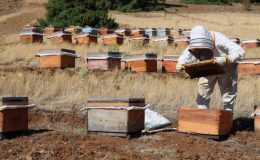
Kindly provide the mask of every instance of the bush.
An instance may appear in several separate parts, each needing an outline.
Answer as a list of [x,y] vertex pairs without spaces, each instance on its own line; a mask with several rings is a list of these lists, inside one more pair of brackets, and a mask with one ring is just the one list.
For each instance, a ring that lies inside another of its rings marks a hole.
[[57,27],[63,27],[61,28],[67,27],[71,25],[85,26],[88,25],[92,27],[100,27],[117,28],[118,26],[114,19],[110,18],[108,14],[108,10],[110,6],[111,5],[109,1],[103,0],[49,0],[45,7],[46,7],[47,11],[47,14],[45,15],[45,19],[38,19],[38,23],[42,26],[53,25]]
[[230,0],[181,0],[182,3],[191,4],[230,4]]

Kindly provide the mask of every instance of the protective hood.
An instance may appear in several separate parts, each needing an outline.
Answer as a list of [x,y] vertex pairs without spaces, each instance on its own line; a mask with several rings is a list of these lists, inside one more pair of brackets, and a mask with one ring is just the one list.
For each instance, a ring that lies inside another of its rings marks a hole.
[[213,50],[214,50],[215,47],[214,46],[213,38],[210,31],[208,31],[208,29],[206,27],[202,26],[194,26],[196,27],[192,28],[190,37],[190,41],[189,50],[192,49],[203,48],[207,48]]

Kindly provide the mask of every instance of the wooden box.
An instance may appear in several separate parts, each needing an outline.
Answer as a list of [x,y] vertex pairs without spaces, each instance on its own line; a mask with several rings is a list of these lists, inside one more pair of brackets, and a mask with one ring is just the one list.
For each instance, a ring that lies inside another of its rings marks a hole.
[[255,109],[254,122],[254,131],[258,133],[259,135],[260,133],[260,107],[256,107]]
[[86,27],[82,29],[83,34],[84,33],[87,33],[93,35],[98,35],[98,29],[87,26]]
[[195,78],[207,76],[221,74],[225,73],[224,69],[221,66],[214,62],[214,59],[210,60],[207,60],[199,62],[192,63],[186,64],[184,65],[186,74],[189,74],[190,78]]
[[130,36],[131,34],[131,30],[127,28],[119,28],[121,29],[117,29],[116,28],[115,33],[123,36]]
[[81,33],[82,29],[80,26],[71,26],[67,28],[66,27],[65,31],[71,33],[73,35],[79,35],[77,34]]
[[63,42],[68,43],[72,43],[72,34],[69,32],[59,31],[61,32],[56,32],[48,36],[47,38],[50,39],[51,43],[55,44],[60,43],[65,43]]
[[155,28],[146,28],[145,31],[145,35],[148,35],[149,37],[153,37],[157,36],[157,29]]
[[82,34],[80,34],[75,37],[76,43],[77,44],[89,44],[87,45],[92,44],[96,44],[98,41],[98,37],[95,35],[93,35],[86,33]]
[[135,29],[131,30],[131,36],[137,37],[141,37],[145,34],[145,30],[141,28],[137,29]]
[[164,72],[173,73],[177,72],[176,68],[177,62],[178,64],[179,55],[164,55],[162,59],[162,71]]
[[170,35],[174,37],[180,37],[182,34],[182,30],[180,29],[171,29],[170,31]]
[[172,45],[174,40],[173,41],[173,37],[169,36],[165,36],[167,37],[157,37],[152,41],[157,45]]
[[61,30],[62,29],[51,26],[49,26],[44,29],[44,34],[47,35],[53,34],[53,33],[61,31]]
[[[138,99],[132,98],[134,99],[92,99],[88,101],[88,106],[89,108],[87,113],[88,115],[88,133],[92,133],[105,135],[125,137],[129,135],[136,134],[140,134],[144,127],[144,121],[145,113],[143,108],[146,100],[137,98]],[[129,109],[133,105],[141,109]]]
[[174,38],[174,43],[175,47],[187,47],[189,44],[189,38],[176,38],[175,40]]
[[28,28],[23,30],[20,33],[20,42],[23,43],[42,43],[43,41],[43,36],[42,32],[34,29]]
[[180,132],[205,135],[220,136],[222,136],[229,135],[231,131],[233,119],[233,112],[231,111],[220,110],[208,109],[183,108],[182,108],[179,108],[178,113],[178,131]]
[[170,34],[170,28],[158,28],[157,31],[157,36],[161,36],[161,37],[165,36],[169,36]]
[[[1,137],[3,133],[4,134],[12,132],[24,131],[28,130],[28,108],[24,107],[19,108],[20,104],[22,106],[28,105],[28,97],[0,97],[0,131]],[[19,107],[12,107],[8,108],[8,105],[9,106],[13,106],[11,105],[15,105]],[[1,107],[3,106],[7,106],[7,107]]]
[[88,54],[86,59],[87,63],[87,66],[88,70],[105,70],[120,69],[121,67],[121,53],[119,52],[106,52],[102,53],[90,53]]
[[260,47],[260,40],[256,39],[258,40],[245,40],[240,43],[240,45],[244,48],[253,48]]
[[103,44],[108,45],[122,45],[124,42],[124,37],[120,35],[116,34],[112,34],[108,35],[105,35],[103,38]]
[[132,44],[140,45],[145,46],[143,45],[149,44],[149,38],[144,36],[140,36],[142,37],[133,37],[129,38],[129,42]]
[[260,74],[260,58],[248,58],[246,59],[245,59],[236,63],[238,63],[238,72],[244,74]]
[[125,55],[123,61],[124,63],[125,61],[125,69],[128,70],[138,72],[156,72],[157,70],[157,54],[152,54],[152,53],[150,54],[133,54]]
[[113,34],[114,32],[115,31],[107,28],[100,28],[98,31],[98,32],[100,35],[104,35]]
[[74,53],[76,52],[74,50],[64,49],[41,49],[37,55],[35,56],[39,57],[39,67],[42,68],[74,68],[75,66],[75,58],[76,58],[80,57]]

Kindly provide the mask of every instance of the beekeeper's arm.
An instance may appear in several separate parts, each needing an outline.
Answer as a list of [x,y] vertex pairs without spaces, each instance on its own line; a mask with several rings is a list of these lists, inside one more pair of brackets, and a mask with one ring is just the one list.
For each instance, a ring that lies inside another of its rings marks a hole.
[[195,62],[197,61],[196,57],[191,54],[188,50],[188,46],[183,52],[183,54],[179,57],[178,62],[176,66],[176,70],[179,72],[183,72],[185,68],[184,69],[184,64],[189,63]]
[[221,52],[225,52],[227,55],[223,57],[216,57],[216,63],[217,63],[223,66],[224,65],[230,64],[232,63],[236,63],[236,61],[244,59],[245,53],[244,49],[239,45],[233,42],[224,35],[218,32],[215,32],[216,40],[215,45],[223,51]]

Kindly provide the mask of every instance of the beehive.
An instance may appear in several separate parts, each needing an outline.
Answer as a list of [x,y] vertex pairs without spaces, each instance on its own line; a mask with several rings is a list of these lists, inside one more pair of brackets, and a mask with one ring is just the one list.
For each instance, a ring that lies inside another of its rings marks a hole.
[[181,32],[181,36],[188,37],[190,37],[191,31],[192,30],[187,29],[183,29]]
[[24,131],[28,130],[28,109],[31,107],[27,105],[29,104],[28,100],[28,97],[0,97],[0,135],[1,135],[13,132]]
[[174,37],[178,37],[182,36],[182,30],[180,29],[171,29],[170,31],[170,35]]
[[155,43],[153,44],[160,45],[172,45],[174,40],[173,41],[173,37],[169,36],[165,36],[167,37],[155,37],[153,41]]
[[146,28],[145,31],[145,35],[148,35],[149,37],[153,37],[157,36],[157,29],[155,28]]
[[80,34],[76,36],[75,35],[76,44],[88,44],[88,45],[92,43],[95,44],[98,42],[98,37],[96,35],[92,35],[87,33],[82,33],[84,34]]
[[135,29],[131,30],[131,36],[137,37],[141,37],[145,34],[145,30],[142,28],[137,28],[139,29]]
[[143,107],[145,106],[145,100],[141,98],[122,98],[110,99],[105,98],[101,99],[92,99],[88,100],[88,110],[87,114],[88,120],[88,133],[92,133],[99,134],[114,136],[120,136],[125,137],[130,135],[138,133],[139,135],[144,128],[144,111]]
[[178,131],[181,132],[187,133],[217,136],[222,136],[229,135],[231,131],[233,118],[233,113],[234,112],[230,111],[211,109],[205,109],[185,108],[179,108],[178,113]]
[[133,54],[125,55],[122,63],[126,63],[124,65],[126,70],[134,71],[139,72],[156,72],[157,70],[157,54],[149,53],[147,54]]
[[41,49],[37,55],[35,56],[39,57],[39,67],[42,68],[74,68],[75,66],[75,58],[76,58],[80,57],[74,53],[76,52],[74,50],[64,49]]
[[178,64],[179,55],[164,55],[162,58],[162,71],[165,72],[173,73],[177,72],[176,68],[177,62]]
[[170,28],[158,28],[157,31],[157,36],[161,36],[161,37],[165,36],[169,36],[170,34]]
[[49,26],[44,29],[44,34],[47,35],[53,34],[53,33],[61,31],[61,30],[62,29],[51,26]]
[[98,29],[87,26],[83,28],[82,31],[83,33],[87,33],[93,35],[98,35]]
[[229,38],[231,41],[237,44],[240,44],[240,39],[238,38]]
[[260,74],[260,58],[249,58],[245,59],[241,61],[238,62],[238,72],[241,74]]
[[259,106],[255,108],[254,123],[254,131],[258,133],[259,135],[260,133],[260,107]]
[[131,37],[129,38],[129,42],[132,44],[143,45],[143,46],[147,44],[149,44],[149,38],[144,36],[139,36],[141,37]]
[[82,28],[83,27],[77,26],[71,26],[67,28],[66,27],[65,31],[70,33],[74,36],[79,34],[80,32],[81,34]]
[[124,37],[122,35],[116,34],[111,34],[103,36],[103,44],[108,45],[114,45],[114,44],[118,45],[122,45],[124,42]]
[[183,38],[178,38],[174,39],[174,45],[177,47],[185,47],[189,45],[189,38],[185,37]]
[[121,68],[121,53],[119,52],[106,52],[102,53],[88,53],[86,60],[87,62],[87,66],[88,70],[111,70],[116,68],[119,69]]
[[47,38],[50,39],[51,43],[55,44],[58,43],[65,43],[63,42],[68,43],[72,43],[72,34],[69,32],[59,31],[61,32],[56,32],[48,36]]
[[124,36],[130,36],[131,34],[131,30],[127,28],[118,28],[120,29],[116,29],[115,32],[117,34]]
[[253,48],[260,47],[260,40],[256,39],[258,40],[245,40],[241,41],[240,45],[244,48]]
[[100,35],[104,35],[113,34],[114,32],[115,31],[107,28],[99,28],[98,32]]
[[20,42],[23,43],[42,43],[43,41],[43,35],[41,30],[33,28],[25,28],[27,29],[23,29],[20,33]]

